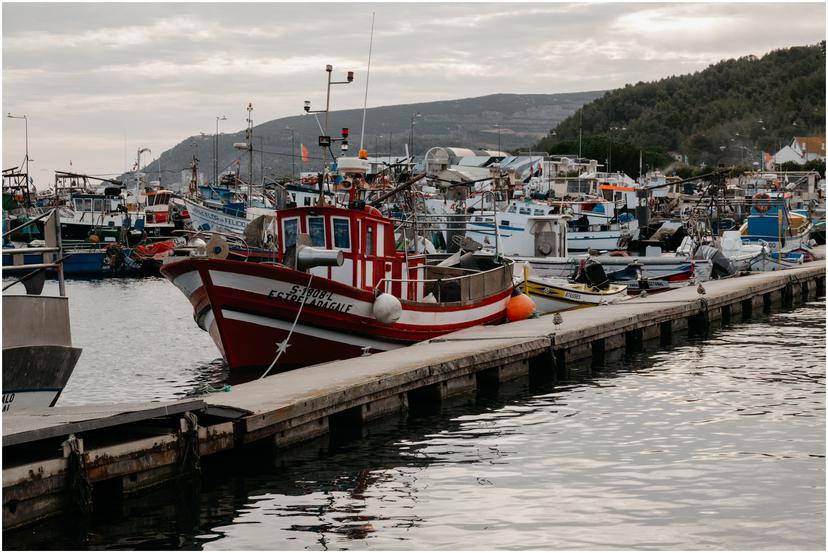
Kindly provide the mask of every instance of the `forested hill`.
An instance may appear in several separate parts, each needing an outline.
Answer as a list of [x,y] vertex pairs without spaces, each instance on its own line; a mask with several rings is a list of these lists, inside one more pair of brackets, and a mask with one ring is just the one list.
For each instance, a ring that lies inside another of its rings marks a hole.
[[793,136],[825,134],[825,41],[816,45],[775,50],[760,58],[750,56],[722,61],[696,73],[666,78],[655,82],[642,82],[609,92],[563,121],[535,147],[547,151],[554,151],[564,144],[577,142],[580,125],[584,137],[598,137],[639,148],[687,155],[691,164],[736,163],[756,159],[762,150],[771,151],[791,142]]

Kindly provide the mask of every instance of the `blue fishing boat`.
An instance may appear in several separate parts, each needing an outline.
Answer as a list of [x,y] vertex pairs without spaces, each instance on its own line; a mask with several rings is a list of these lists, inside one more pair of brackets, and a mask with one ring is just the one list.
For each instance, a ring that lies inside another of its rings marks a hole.
[[756,194],[753,198],[750,213],[740,230],[742,243],[767,246],[771,252],[781,251],[783,255],[795,252],[810,254],[810,234],[812,225],[808,218],[788,210],[784,196],[779,193],[770,194],[765,192]]

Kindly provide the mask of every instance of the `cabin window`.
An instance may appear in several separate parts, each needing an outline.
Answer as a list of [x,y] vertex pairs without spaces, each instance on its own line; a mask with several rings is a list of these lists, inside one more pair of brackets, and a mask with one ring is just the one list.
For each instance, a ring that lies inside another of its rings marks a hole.
[[531,214],[531,210],[527,208],[520,208],[519,213],[522,214]]
[[283,246],[285,250],[290,247],[295,246],[298,232],[298,218],[285,219],[282,224],[283,226],[283,232],[284,242]]
[[349,219],[341,218],[332,218],[334,248],[349,250],[351,249],[350,240],[350,223]]
[[77,199],[77,197],[74,201],[75,205],[75,209],[78,211],[82,211],[83,207],[83,200],[81,199]]
[[90,198],[88,199],[84,199],[84,211],[88,211],[86,212],[92,211],[92,199]]
[[484,221],[487,222],[493,223],[494,221],[494,219],[492,218],[484,218]]
[[365,255],[374,255],[374,230],[372,226],[368,226],[366,230],[366,246]]
[[542,209],[534,209],[534,215],[538,216],[540,215],[544,215],[544,210]]
[[93,202],[93,210],[97,212],[103,211],[103,200],[101,199],[95,199]]
[[321,247],[326,247],[324,217],[308,217],[308,229],[312,244],[312,246]]
[[510,225],[510,221],[505,219],[500,221],[500,225],[504,226],[508,226]]
[[307,196],[303,198],[305,199],[304,200],[303,205],[306,206],[310,206],[311,204],[311,197]]
[[507,213],[516,213],[517,208],[516,205],[512,204],[507,211]]

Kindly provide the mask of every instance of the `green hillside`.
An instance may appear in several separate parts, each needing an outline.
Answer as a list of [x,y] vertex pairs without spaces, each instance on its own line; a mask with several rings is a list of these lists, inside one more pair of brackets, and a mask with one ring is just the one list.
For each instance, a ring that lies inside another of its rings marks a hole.
[[774,51],[760,58],[750,56],[722,61],[696,73],[629,85],[607,93],[563,121],[534,148],[560,154],[577,152],[579,126],[583,133],[583,154],[603,161],[612,156],[612,169],[622,169],[633,175],[638,173],[638,149],[649,150],[651,163],[645,159],[645,165],[663,166],[670,161],[665,152],[675,152],[686,155],[690,164],[748,164],[758,160],[762,151],[773,151],[790,142],[794,135],[825,135],[825,42],[813,46],[795,47]]

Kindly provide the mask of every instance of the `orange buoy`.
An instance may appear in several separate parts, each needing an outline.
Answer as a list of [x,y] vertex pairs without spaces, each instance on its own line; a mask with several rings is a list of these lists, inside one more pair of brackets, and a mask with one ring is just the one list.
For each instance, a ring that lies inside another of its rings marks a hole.
[[764,213],[768,212],[771,206],[770,203],[771,198],[767,193],[761,192],[753,196],[753,200],[757,201],[754,206],[755,210],[759,213]]
[[370,205],[366,205],[365,208],[365,212],[373,216],[380,217],[382,217],[382,214],[380,210]]
[[536,307],[534,301],[527,295],[519,292],[514,294],[508,301],[506,307],[507,318],[511,322],[519,321],[529,318],[535,311]]

